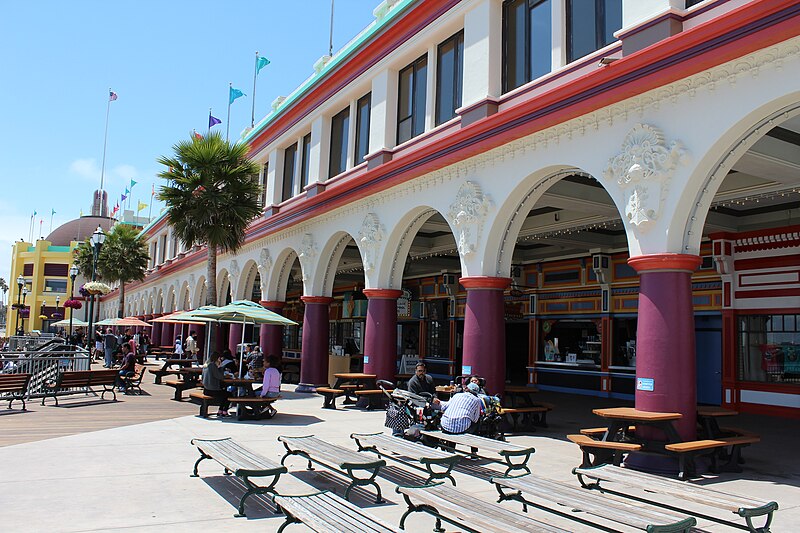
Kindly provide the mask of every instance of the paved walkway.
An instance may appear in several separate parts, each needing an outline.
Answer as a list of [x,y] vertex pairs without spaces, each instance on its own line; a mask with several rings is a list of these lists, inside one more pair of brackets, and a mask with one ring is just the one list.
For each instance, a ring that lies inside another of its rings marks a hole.
[[[0,417],[0,435],[7,421],[23,417],[45,425],[52,416],[62,419],[64,427],[87,418],[87,412],[105,420],[128,410],[141,410],[141,404],[155,398],[173,405],[161,408],[187,410],[194,414],[38,440],[0,447],[0,506],[2,531],[78,532],[124,530],[148,532],[153,531],[276,531],[283,521],[267,498],[248,500],[248,518],[232,518],[243,490],[239,482],[223,475],[220,466],[209,460],[200,464],[201,478],[188,477],[199,454],[188,442],[194,437],[231,437],[277,461],[282,457],[283,446],[276,440],[279,435],[316,435],[328,441],[353,448],[349,433],[382,430],[384,413],[351,409],[321,410],[322,398],[286,392],[277,406],[279,413],[272,421],[238,422],[231,418],[203,420],[196,416],[197,406],[169,401],[172,389],[146,382],[145,388],[153,397],[126,397],[117,404],[35,409],[31,412]],[[779,501],[780,505],[772,532],[800,530],[800,432],[796,421],[740,416],[735,425],[761,432],[764,442],[745,451],[748,462],[744,473],[709,476],[702,483],[725,490]],[[620,405],[620,401],[542,393],[542,399],[557,404],[548,429],[508,438],[512,442],[531,444],[538,449],[530,464],[536,474],[575,483],[570,471],[580,460],[579,451],[563,435],[598,423],[590,412],[592,407]],[[379,481],[388,503],[376,506],[371,488],[355,490],[351,501],[396,525],[405,508],[402,498],[393,491],[396,483],[420,480],[412,470],[403,470],[392,461]],[[327,488],[342,494],[347,483],[322,468],[307,472],[303,459],[287,459],[290,475],[283,476],[277,486],[282,493],[299,494]],[[499,466],[470,461],[456,473],[459,489],[494,503],[497,493],[485,478],[503,471]],[[418,512],[407,519],[407,532],[431,532],[435,520]],[[573,532],[594,531],[571,521],[551,518]],[[704,520],[699,525],[707,531],[732,531]],[[307,531],[303,525],[291,525],[286,533]],[[520,506],[506,501],[505,506],[520,511]],[[542,516],[542,512],[531,508],[531,516]],[[156,411],[153,418],[162,418],[163,411]],[[448,532],[459,530],[445,524]]]

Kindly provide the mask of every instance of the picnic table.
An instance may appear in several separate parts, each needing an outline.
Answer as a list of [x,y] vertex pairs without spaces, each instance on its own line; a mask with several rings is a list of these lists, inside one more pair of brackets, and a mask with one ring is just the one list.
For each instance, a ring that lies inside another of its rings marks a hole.
[[634,437],[628,429],[633,426],[637,428],[650,427],[660,430],[666,439],[666,443],[676,443],[682,440],[672,422],[682,418],[682,413],[660,412],[651,412],[639,410],[631,407],[618,407],[614,408],[593,409],[594,414],[608,420],[608,427],[600,440],[620,442],[633,440],[642,445],[642,450],[661,452],[665,443],[649,437],[644,437],[641,431]]
[[509,407],[529,407],[537,405],[534,396],[534,395],[539,392],[537,388],[530,386],[521,386],[507,385],[504,390],[503,402]]
[[701,430],[700,432],[701,436],[708,439],[712,439],[724,436],[724,432],[720,428],[718,421],[719,418],[735,416],[738,415],[738,411],[731,410],[716,406],[697,406],[697,420]]
[[335,409],[335,398],[344,395],[345,399],[343,403],[370,409],[377,406],[383,406],[384,398],[384,392],[377,385],[377,375],[362,373],[338,373],[333,375],[336,381],[332,387],[317,387],[316,391],[325,397],[323,408]]
[[[192,367],[194,360],[192,359],[165,359],[161,369],[150,369],[150,372],[155,376],[154,383],[157,384],[162,384],[162,378],[166,375],[177,375],[181,374],[181,370],[188,367]],[[177,367],[179,368],[172,368]]]

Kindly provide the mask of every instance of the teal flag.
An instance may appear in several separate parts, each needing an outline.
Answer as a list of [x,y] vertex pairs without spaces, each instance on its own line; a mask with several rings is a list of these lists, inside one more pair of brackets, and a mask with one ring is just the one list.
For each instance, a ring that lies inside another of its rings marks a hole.
[[135,180],[131,179],[130,182],[130,187],[131,189],[138,183]]
[[261,69],[270,64],[270,62],[267,58],[263,57],[258,57],[257,62],[257,73],[259,73]]
[[51,216],[57,213],[56,212],[54,209],[53,209],[52,208],[51,215]]
[[125,193],[126,195],[130,193],[130,191],[128,187],[125,188]]
[[246,95],[241,90],[231,87],[229,89],[229,104],[232,104],[236,99]]

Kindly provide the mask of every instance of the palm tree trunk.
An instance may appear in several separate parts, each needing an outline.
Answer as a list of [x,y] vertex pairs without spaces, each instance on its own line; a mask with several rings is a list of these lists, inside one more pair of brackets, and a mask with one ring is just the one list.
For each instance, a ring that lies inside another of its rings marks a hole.
[[118,317],[123,319],[124,315],[125,292],[125,285],[124,281],[120,281],[120,298],[118,312]]

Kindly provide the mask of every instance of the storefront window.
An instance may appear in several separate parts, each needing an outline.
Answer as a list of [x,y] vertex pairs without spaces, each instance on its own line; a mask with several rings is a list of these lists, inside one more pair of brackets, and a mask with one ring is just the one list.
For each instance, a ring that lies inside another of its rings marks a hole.
[[599,365],[601,357],[600,348],[601,342],[596,323],[588,320],[567,320],[544,320],[541,325],[544,344],[539,354],[539,361],[569,363],[579,365]]
[[613,338],[611,366],[636,367],[636,342],[637,318],[614,318],[613,323]]
[[746,381],[792,383],[800,383],[800,315],[788,314],[790,315],[753,315],[739,317],[738,373],[739,379]]

